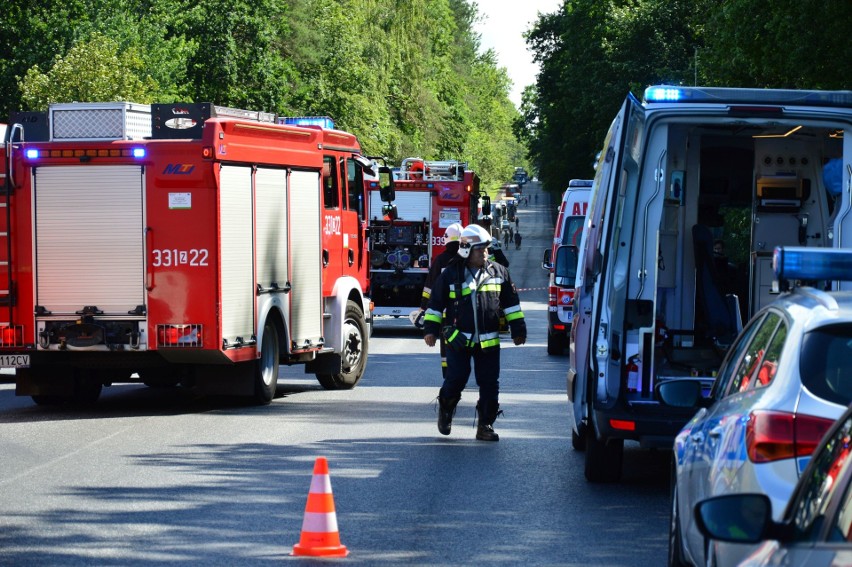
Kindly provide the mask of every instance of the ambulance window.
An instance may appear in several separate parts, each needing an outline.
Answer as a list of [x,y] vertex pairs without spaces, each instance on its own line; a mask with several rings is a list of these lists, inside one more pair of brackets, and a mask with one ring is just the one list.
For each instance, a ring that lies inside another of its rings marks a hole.
[[586,217],[576,216],[566,218],[563,231],[561,244],[566,245],[574,245],[579,247],[583,229],[585,218]]
[[347,182],[348,195],[347,202],[347,209],[358,213],[359,217],[363,219],[363,179],[361,169],[356,166],[355,160],[346,160]]
[[331,156],[325,156],[323,167],[323,188],[325,209],[338,208],[340,204],[337,180],[337,171],[335,159]]

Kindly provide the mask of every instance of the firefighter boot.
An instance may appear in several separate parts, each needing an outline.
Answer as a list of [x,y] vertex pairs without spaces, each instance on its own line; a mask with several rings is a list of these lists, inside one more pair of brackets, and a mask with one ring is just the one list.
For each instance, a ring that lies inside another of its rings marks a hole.
[[443,435],[449,435],[451,431],[452,420],[455,412],[456,407],[460,400],[460,397],[448,398],[439,396],[438,399],[439,404],[438,415],[438,430]]
[[499,435],[493,430],[493,424],[497,417],[499,412],[499,405],[497,400],[487,402],[479,401],[477,405],[478,420],[478,424],[476,436],[476,440],[493,441],[499,441]]

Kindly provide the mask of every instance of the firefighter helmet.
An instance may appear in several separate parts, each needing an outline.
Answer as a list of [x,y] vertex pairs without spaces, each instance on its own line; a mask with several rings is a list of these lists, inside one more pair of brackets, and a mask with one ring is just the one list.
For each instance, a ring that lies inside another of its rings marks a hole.
[[482,227],[475,224],[471,224],[463,230],[460,237],[460,241],[458,253],[461,257],[466,258],[470,255],[470,250],[474,248],[487,247],[491,244],[492,236]]
[[446,228],[444,237],[446,242],[451,242],[458,241],[462,232],[463,228],[460,223],[453,223]]

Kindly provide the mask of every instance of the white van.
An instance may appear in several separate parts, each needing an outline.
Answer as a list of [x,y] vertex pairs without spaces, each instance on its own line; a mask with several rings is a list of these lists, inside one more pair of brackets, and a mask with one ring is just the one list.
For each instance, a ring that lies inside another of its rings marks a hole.
[[[586,453],[585,475],[591,481],[613,481],[619,479],[624,439],[638,440],[643,447],[672,447],[673,438],[694,412],[659,405],[654,385],[672,379],[700,380],[708,390],[730,344],[744,321],[774,298],[771,258],[775,246],[852,247],[852,208],[850,204],[850,172],[852,168],[852,92],[664,87],[647,88],[644,103],[629,95],[607,134],[598,164],[580,254],[570,350],[568,393],[574,412],[573,445]],[[821,288],[849,287],[849,283],[815,282]],[[714,256],[714,248],[725,244],[726,254]]]
[[561,252],[565,254],[573,254],[575,259],[578,251],[592,186],[592,180],[572,179],[563,194],[555,225],[552,246],[545,251],[542,267],[549,271],[549,286],[547,350],[548,355],[557,355],[562,353],[568,345],[568,338],[573,316],[574,282],[576,271],[576,259],[573,268],[567,260],[560,263],[564,267],[557,275],[554,270],[555,256],[560,245],[572,246],[575,250]]

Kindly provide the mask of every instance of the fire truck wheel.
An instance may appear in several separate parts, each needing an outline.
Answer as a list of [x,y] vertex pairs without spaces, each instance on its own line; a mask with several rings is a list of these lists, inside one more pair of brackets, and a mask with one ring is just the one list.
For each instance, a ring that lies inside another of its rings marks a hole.
[[337,374],[317,374],[317,379],[325,389],[334,390],[353,389],[360,379],[364,371],[368,353],[367,330],[362,309],[355,301],[348,301],[343,328],[342,367],[341,372]]
[[279,348],[277,328],[272,321],[267,320],[264,326],[260,357],[255,363],[254,378],[254,399],[259,404],[265,405],[271,402],[276,392],[279,369]]

